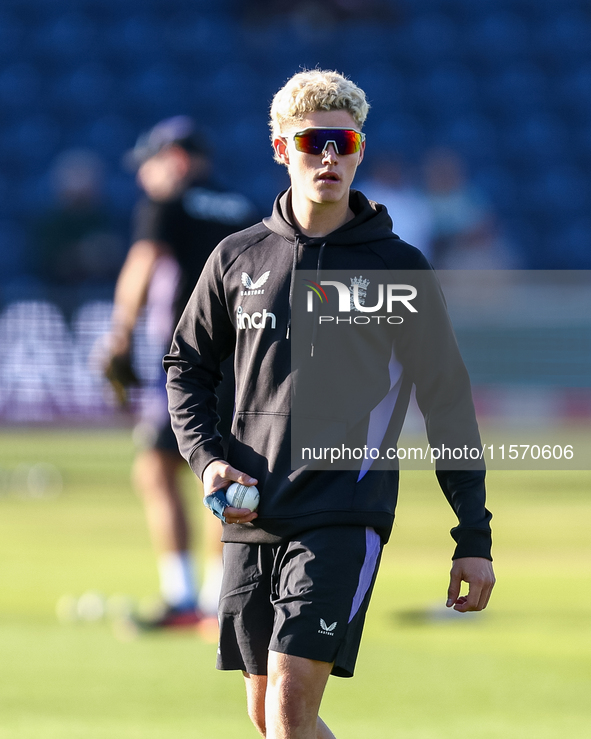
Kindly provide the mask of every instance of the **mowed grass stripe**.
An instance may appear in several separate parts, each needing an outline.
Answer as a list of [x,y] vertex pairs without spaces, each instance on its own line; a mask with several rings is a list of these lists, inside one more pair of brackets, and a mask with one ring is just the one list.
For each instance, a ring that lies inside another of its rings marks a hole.
[[[587,739],[591,734],[591,544],[591,473],[490,472],[489,501],[495,516],[495,565],[499,582],[487,612],[464,619],[442,618],[453,542],[448,531],[456,522],[431,472],[406,472],[403,477],[398,517],[378,581],[354,680],[330,680],[322,714],[340,739],[360,738],[449,739],[465,732],[478,739]],[[126,644],[115,639],[108,623],[58,625],[53,608],[59,595],[94,590],[142,597],[157,591],[156,572],[141,505],[131,488],[130,473],[133,449],[128,432],[77,432],[0,432],[0,468],[9,472],[19,464],[43,462],[55,465],[63,475],[64,490],[57,498],[25,499],[8,490],[0,497],[0,739],[206,739],[257,736],[245,715],[241,676],[214,671],[215,648],[189,635],[153,635]],[[195,526],[203,513],[197,488],[188,471],[185,480]]]

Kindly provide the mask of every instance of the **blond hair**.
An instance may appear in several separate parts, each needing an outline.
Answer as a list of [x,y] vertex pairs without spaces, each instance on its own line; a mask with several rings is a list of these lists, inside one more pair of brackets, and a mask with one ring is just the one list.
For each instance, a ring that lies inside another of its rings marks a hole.
[[271,139],[281,136],[286,130],[295,126],[310,113],[321,111],[344,110],[349,112],[360,130],[363,127],[369,108],[364,92],[350,80],[336,71],[314,69],[295,74],[276,94],[273,99],[270,112]]

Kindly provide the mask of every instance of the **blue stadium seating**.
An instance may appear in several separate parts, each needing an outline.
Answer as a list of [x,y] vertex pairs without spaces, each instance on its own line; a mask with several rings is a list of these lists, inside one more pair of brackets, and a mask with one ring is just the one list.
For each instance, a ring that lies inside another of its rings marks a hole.
[[178,67],[164,63],[157,63],[141,70],[138,74],[131,77],[127,80],[127,96],[129,103],[133,106],[137,105],[149,111],[154,111],[158,117],[160,108],[170,109],[172,115],[174,111],[182,108],[187,98],[188,92],[185,76]]
[[98,114],[110,104],[112,98],[116,91],[117,80],[108,70],[105,66],[99,63],[91,62],[79,66],[58,77],[52,87],[53,96],[58,106],[65,106],[76,109],[80,108]]
[[591,118],[591,60],[587,60],[587,62],[576,68],[571,72],[557,79],[553,92],[553,101],[560,106],[565,108],[565,113],[575,118],[579,118],[583,117],[588,122]]
[[574,144],[573,148],[576,152],[582,163],[588,168],[591,166],[591,129],[588,123],[586,123],[574,132]]
[[568,148],[568,141],[566,129],[558,118],[551,115],[542,113],[528,115],[509,122],[500,130],[501,138],[501,155],[504,160],[509,163],[513,162],[523,167],[535,168],[541,164],[553,164],[567,156]]
[[[362,68],[354,77],[354,81],[364,90],[371,105],[378,105],[380,113],[385,114],[397,113],[403,111],[406,107],[408,95],[407,86],[407,81],[401,73],[391,65],[383,62],[378,62]],[[370,122],[373,117],[373,110],[370,114]]]
[[9,157],[19,170],[34,167],[39,163],[46,161],[57,152],[60,141],[61,127],[58,121],[44,114],[35,114],[12,124],[6,131],[2,139],[1,144],[4,150],[4,155]]
[[[460,151],[518,237],[532,241],[549,207],[566,242],[580,245],[585,237],[584,210],[590,206],[582,169],[591,165],[591,11],[586,0],[396,0],[397,20],[391,24],[362,20],[318,28],[282,18],[252,26],[243,23],[244,2],[236,0],[20,0],[3,0],[0,12],[0,163],[5,180],[15,184],[6,190],[0,212],[13,221],[24,218],[43,193],[43,178],[58,150],[73,144],[94,147],[107,160],[109,189],[122,211],[132,202],[135,192],[132,178],[120,170],[121,156],[139,134],[162,116],[185,112],[203,119],[212,132],[225,175],[234,182],[244,182],[258,202],[269,201],[277,184],[284,181],[284,172],[272,163],[264,118],[272,95],[281,83],[303,65],[340,68],[365,88],[373,105],[367,125],[369,147],[396,146],[417,162],[427,146],[443,143]],[[551,253],[523,247],[534,267],[539,253],[547,266],[553,262]],[[565,218],[580,225],[568,230]],[[237,155],[246,138],[250,148]],[[569,250],[574,260],[578,246]]]
[[22,213],[32,212],[37,213],[44,211],[52,200],[53,195],[50,181],[50,177],[47,171],[43,171],[39,166],[38,169],[27,176],[22,177],[15,189],[15,194],[18,199],[18,207]]
[[427,61],[431,63],[439,59],[448,59],[457,53],[459,45],[459,30],[455,23],[446,15],[441,13],[420,15],[411,21],[405,35],[407,42],[415,54],[421,58],[423,62]]
[[130,214],[137,199],[139,194],[133,175],[119,171],[115,171],[109,175],[105,184],[106,198],[118,212],[121,215],[125,216]]
[[0,73],[0,104],[3,110],[13,108],[24,108],[34,105],[41,91],[41,77],[33,65],[23,62],[6,66]]
[[590,190],[588,176],[576,168],[563,165],[547,169],[533,184],[533,194],[538,207],[539,215],[546,215],[551,218],[562,217],[580,213],[588,213],[591,204],[589,200]]
[[416,105],[431,114],[437,116],[442,113],[458,115],[474,108],[477,83],[474,74],[463,65],[453,64],[440,64],[428,70],[425,74],[414,79],[414,96]]
[[30,301],[45,300],[47,296],[47,287],[39,278],[30,273],[24,274],[22,273],[0,285],[0,304],[5,305],[9,305],[18,301]]
[[382,147],[391,148],[404,152],[407,157],[417,158],[428,143],[425,128],[417,117],[402,112],[384,118],[378,121],[372,122],[371,145],[376,151]]
[[511,170],[499,164],[498,161],[493,160],[492,163],[487,163],[475,169],[473,176],[475,185],[488,194],[493,202],[505,212],[510,211],[516,206],[518,189],[515,176],[512,174]]
[[59,15],[50,19],[46,24],[36,29],[34,36],[34,42],[36,50],[58,60],[84,58],[84,57],[95,38],[95,28],[88,18],[84,14],[77,12],[68,12],[63,15]]
[[574,219],[569,219],[561,230],[556,233],[554,242],[549,249],[552,267],[556,269],[591,269],[591,218],[586,214]]
[[125,17],[111,25],[107,30],[106,36],[107,46],[107,52],[112,58],[130,61],[136,66],[148,65],[157,61],[164,47],[164,37],[161,26],[155,16],[143,12],[129,17]]
[[24,35],[24,26],[15,16],[4,9],[0,9],[0,60],[10,59],[18,50]]
[[236,56],[238,49],[238,41],[235,27],[229,22],[225,22],[218,17],[191,12],[175,14],[167,22],[165,26],[165,38],[169,48],[173,52],[181,52],[201,59],[212,66],[223,61],[232,61]]
[[536,34],[536,42],[539,52],[543,54],[554,64],[562,65],[573,59],[578,62],[588,57],[591,46],[591,19],[587,8],[587,12],[571,8],[562,8],[560,3],[557,8],[557,12],[546,19]]
[[520,61],[499,69],[487,76],[484,80],[486,100],[485,106],[493,112],[501,112],[505,110],[518,111],[528,111],[528,109],[540,109],[544,107],[548,97],[547,80],[542,70],[530,61]]
[[0,220],[0,283],[6,283],[24,273],[29,265],[27,264],[26,241],[26,235],[23,228],[15,221]]
[[515,59],[526,58],[529,49],[530,37],[530,27],[519,14],[508,11],[499,10],[491,13],[476,21],[470,31],[468,42],[472,54],[489,65],[496,64],[504,59]]
[[84,131],[84,139],[87,147],[100,151],[116,168],[120,164],[123,152],[133,146],[138,135],[137,127],[128,118],[114,114],[107,114],[97,119],[93,118]]
[[472,113],[462,117],[455,117],[440,126],[438,133],[438,142],[459,152],[464,156],[475,166],[482,166],[486,163],[491,164],[497,162],[499,157],[498,150],[497,131],[489,119],[484,116]]

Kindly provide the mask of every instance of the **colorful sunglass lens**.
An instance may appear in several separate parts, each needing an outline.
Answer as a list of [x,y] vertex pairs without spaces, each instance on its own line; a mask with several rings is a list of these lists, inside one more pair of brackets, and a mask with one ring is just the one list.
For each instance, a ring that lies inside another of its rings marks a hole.
[[339,155],[346,155],[356,153],[360,148],[363,139],[363,135],[355,130],[347,129],[309,129],[295,135],[294,138],[296,149],[304,153],[315,154],[321,154],[325,149],[328,143],[334,143]]

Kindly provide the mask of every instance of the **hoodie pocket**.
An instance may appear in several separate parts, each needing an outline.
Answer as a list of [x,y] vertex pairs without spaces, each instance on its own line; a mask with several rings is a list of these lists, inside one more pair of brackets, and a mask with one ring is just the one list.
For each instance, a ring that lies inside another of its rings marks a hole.
[[288,414],[249,412],[236,412],[233,425],[233,434],[230,440],[228,458],[229,463],[244,472],[257,478],[259,482],[260,490],[269,476],[273,474],[282,473],[287,477],[290,469],[290,420]]

